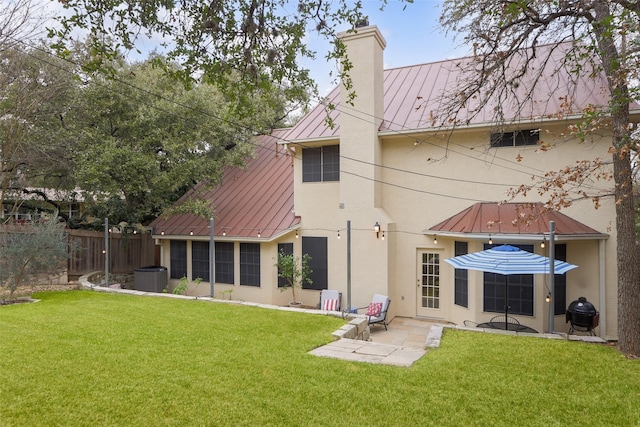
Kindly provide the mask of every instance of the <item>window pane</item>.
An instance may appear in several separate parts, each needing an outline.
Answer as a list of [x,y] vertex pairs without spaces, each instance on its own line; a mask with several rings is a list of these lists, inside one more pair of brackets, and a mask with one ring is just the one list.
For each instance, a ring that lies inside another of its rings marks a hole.
[[302,178],[303,182],[318,182],[322,180],[322,148],[307,148],[302,150]]
[[215,242],[215,279],[217,283],[234,284],[234,242]]
[[170,278],[175,279],[180,279],[187,276],[187,256],[186,241],[170,240]]
[[[555,298],[554,305],[554,313],[557,315],[566,313],[567,304],[566,297],[566,274],[556,274],[554,277],[554,294]],[[567,248],[566,244],[555,244],[555,254],[554,258],[561,261],[567,261]]]
[[[454,304],[465,307],[468,307],[468,271],[461,269],[455,269],[454,276]],[[468,253],[468,242],[455,241],[455,256],[464,255]]]
[[539,140],[539,131],[536,129],[531,129],[525,130],[511,132],[495,133],[491,134],[490,141],[490,145],[493,147],[509,147],[529,145],[536,145]]
[[209,242],[197,241],[192,241],[192,280],[201,279],[206,282],[209,282],[210,274],[209,268],[210,264],[209,255]]
[[[534,277],[532,274],[518,275],[503,275],[491,273],[484,273],[484,311],[491,312],[503,313],[505,309],[505,303],[506,295],[508,294],[509,313],[513,314],[533,316],[533,285]],[[533,245],[511,245],[529,252],[533,252]],[[484,248],[487,249],[493,246],[485,244]]]
[[240,285],[256,286],[260,287],[260,244],[254,243],[240,243]]
[[304,289],[318,289],[316,290],[328,289],[328,284],[327,237],[314,237],[302,236],[302,250],[303,254],[308,254],[311,258],[308,264],[312,271],[310,276],[313,282],[311,285],[305,285]]
[[335,145],[331,146],[327,146],[323,147],[323,181],[339,181],[340,164],[339,157],[339,145]]
[[[278,246],[278,253],[282,252],[287,255],[292,255],[293,253],[293,243],[279,243]],[[287,281],[285,278],[278,276],[278,287],[282,287],[287,285]],[[278,274],[281,272],[278,269]]]

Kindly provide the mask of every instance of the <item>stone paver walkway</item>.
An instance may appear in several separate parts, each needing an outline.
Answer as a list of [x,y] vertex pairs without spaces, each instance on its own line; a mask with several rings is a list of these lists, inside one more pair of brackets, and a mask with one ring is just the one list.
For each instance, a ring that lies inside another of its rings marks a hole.
[[352,361],[390,365],[404,367],[409,367],[427,353],[428,348],[439,347],[443,326],[431,322],[414,319],[400,318],[396,317],[388,326],[388,331],[379,326],[374,326],[371,335],[371,341],[366,341],[350,339],[341,339],[315,349],[309,353],[313,355]]

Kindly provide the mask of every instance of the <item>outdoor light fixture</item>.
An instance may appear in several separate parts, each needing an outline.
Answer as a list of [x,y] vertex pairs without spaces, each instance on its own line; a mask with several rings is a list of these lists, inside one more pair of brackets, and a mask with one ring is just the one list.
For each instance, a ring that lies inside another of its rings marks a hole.
[[338,230],[337,233],[337,239],[341,239],[340,230]]
[[226,230],[224,227],[223,230],[222,235],[225,236],[226,236]]
[[489,240],[488,242],[490,246],[491,244],[492,246],[493,242],[490,234],[489,236]]
[[164,235],[165,234],[164,229],[162,232],[161,230],[161,235]]
[[385,233],[383,230],[382,233],[381,239],[384,240],[385,240]]
[[261,232],[259,229],[258,232],[257,237],[260,238],[261,236]]
[[295,234],[296,239],[299,238],[299,233],[296,229],[296,236]]
[[546,244],[546,238],[543,237],[543,240],[540,245],[541,248],[544,249]]
[[548,304],[551,300],[551,298],[550,294],[548,294],[545,299],[545,300]]
[[374,225],[374,231],[376,232],[376,236],[378,239],[380,231],[380,226],[378,222],[377,221]]
[[437,235],[434,234],[433,243],[436,244],[438,243],[437,239]]
[[190,231],[190,236],[193,236],[193,230]]

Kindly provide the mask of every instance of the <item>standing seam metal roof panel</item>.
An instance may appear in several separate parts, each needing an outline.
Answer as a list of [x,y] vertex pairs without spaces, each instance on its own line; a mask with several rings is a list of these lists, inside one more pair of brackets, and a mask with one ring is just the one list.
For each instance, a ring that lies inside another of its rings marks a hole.
[[[213,202],[216,217],[214,225],[216,235],[221,235],[224,231],[228,237],[248,238],[257,239],[259,230],[263,241],[294,227],[299,223],[299,218],[295,217],[293,211],[293,171],[291,159],[276,142],[290,129],[277,129],[269,136],[258,136],[259,145],[255,151],[255,157],[247,162],[246,169],[234,168],[225,168],[221,185],[207,190],[201,183],[180,199],[177,204],[197,195]],[[155,236],[163,232],[168,236],[189,236],[192,230],[194,236],[209,236],[208,220],[193,215],[179,214],[165,219],[161,216],[151,224],[155,229]]]

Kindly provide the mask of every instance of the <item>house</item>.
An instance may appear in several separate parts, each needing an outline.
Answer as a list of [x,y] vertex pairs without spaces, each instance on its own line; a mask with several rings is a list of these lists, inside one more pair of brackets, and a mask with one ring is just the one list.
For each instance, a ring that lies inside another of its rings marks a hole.
[[[452,129],[435,128],[433,116],[443,91],[453,90],[460,78],[461,59],[383,70],[384,39],[375,25],[342,34],[353,68],[350,73],[357,98],[350,104],[347,92],[337,87],[327,98],[337,106],[328,112],[336,126],[327,126],[325,107],[317,106],[292,128],[279,130],[262,139],[256,156],[245,170],[227,170],[221,185],[206,195],[215,203],[215,295],[229,289],[235,299],[282,305],[288,303],[288,294],[279,293],[275,262],[278,250],[312,255],[313,285],[298,295],[306,305],[317,305],[319,289],[337,289],[343,293],[343,306],[366,307],[374,293],[389,295],[392,301],[389,316],[426,318],[455,323],[487,321],[504,310],[504,286],[496,277],[473,271],[458,271],[443,261],[449,257],[482,250],[492,244],[508,243],[542,255],[548,255],[549,225],[555,223],[555,256],[580,267],[556,278],[554,300],[548,303],[549,277],[528,275],[514,277],[509,286],[510,313],[523,324],[540,332],[549,330],[549,304],[555,304],[554,331],[568,331],[563,315],[569,302],[584,296],[600,310],[599,336],[616,337],[617,328],[615,208],[613,200],[603,198],[597,211],[589,200],[580,201],[559,212],[543,209],[544,196],[533,193],[504,204],[506,191],[548,171],[557,170],[583,159],[608,158],[609,139],[605,133],[581,143],[566,134],[566,127],[580,116],[568,110],[561,80],[516,109],[504,105],[511,127],[497,131],[491,120],[490,102],[474,116],[464,117]],[[206,220],[188,216],[175,216],[154,221],[154,236],[162,247],[162,263],[168,266],[172,280],[201,277],[205,281],[189,292],[208,294],[208,246],[211,232]],[[606,105],[606,81],[585,83],[572,97],[573,106]],[[610,182],[592,182],[589,191],[605,191]],[[549,149],[540,150],[541,139]]]
[[60,215],[68,219],[77,219],[81,216],[84,200],[79,189],[69,190],[59,190],[48,188],[41,188],[28,187],[21,189],[8,189],[4,195],[2,208],[0,211],[0,219],[4,222],[10,219],[12,222],[21,223],[28,222],[41,217],[43,211],[45,212],[57,209]]

